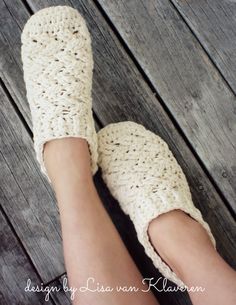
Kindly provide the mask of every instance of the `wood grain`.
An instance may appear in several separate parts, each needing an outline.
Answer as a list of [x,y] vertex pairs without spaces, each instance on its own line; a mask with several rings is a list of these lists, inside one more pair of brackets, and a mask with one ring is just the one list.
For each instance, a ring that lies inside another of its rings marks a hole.
[[45,304],[52,305],[51,301],[45,301],[45,294],[41,292],[35,292],[25,291],[25,287],[27,286],[27,280],[30,279],[31,281],[30,288],[38,286],[41,287],[41,282],[38,277],[23,250],[12,230],[10,228],[1,210],[0,211],[0,282],[0,305],[22,305],[20,304],[28,305],[40,305]]
[[19,109],[22,113],[28,125],[31,126],[31,118],[28,103],[26,103],[25,95],[26,95],[24,83],[23,78],[21,56],[20,50],[21,44],[20,36],[22,27],[30,16],[26,9],[20,1],[0,1],[0,70],[0,74],[9,91],[16,102]]
[[236,95],[236,19],[236,1],[204,0],[199,1],[189,0],[171,0],[194,33],[210,56],[210,57],[219,69],[235,93]]
[[44,282],[48,281],[64,272],[61,244],[61,239],[58,212],[54,196],[45,179],[41,174],[35,159],[35,154],[33,148],[33,143],[24,126],[21,122],[14,109],[2,88],[0,86],[1,113],[0,111],[0,167],[1,171],[0,180],[0,199],[1,205],[17,233],[33,263]]
[[[168,0],[151,0],[145,1],[139,0],[121,1],[97,0],[108,16],[157,92],[161,97],[165,106],[171,114],[197,154],[234,211],[236,211],[236,127],[235,121],[236,115],[236,98],[185,23]],[[201,1],[195,1],[195,5],[201,6]]]

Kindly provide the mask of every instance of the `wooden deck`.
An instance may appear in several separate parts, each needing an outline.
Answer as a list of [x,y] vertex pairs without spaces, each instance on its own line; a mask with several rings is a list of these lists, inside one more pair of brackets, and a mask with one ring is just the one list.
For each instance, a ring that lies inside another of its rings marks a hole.
[[[187,176],[196,206],[201,210],[216,237],[218,250],[231,266],[236,267],[236,96],[236,1],[202,0],[203,1],[185,0],[32,0],[0,0],[0,94],[1,98],[0,127],[0,305],[29,304],[70,304],[69,297],[62,292],[52,293],[49,302],[44,302],[44,293],[25,293],[24,289],[28,278],[35,284],[61,285],[65,271],[63,261],[58,212],[53,192],[40,171],[34,155],[29,107],[26,98],[20,53],[20,38],[23,27],[30,15],[44,7],[52,5],[67,5],[75,7],[85,17],[92,36],[95,65],[93,87],[93,109],[98,128],[112,122],[131,120],[141,123],[164,138],[171,148]],[[124,216],[102,181],[100,173],[95,175],[95,181],[104,204],[143,275],[156,277],[157,272],[144,254],[142,248],[137,242],[134,229],[128,218]],[[191,304],[186,294],[156,293],[161,304]]]

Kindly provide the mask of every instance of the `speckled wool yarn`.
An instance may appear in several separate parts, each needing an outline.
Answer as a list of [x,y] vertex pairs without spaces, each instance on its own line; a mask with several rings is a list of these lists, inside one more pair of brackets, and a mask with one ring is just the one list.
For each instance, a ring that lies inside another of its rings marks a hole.
[[97,137],[94,126],[91,107],[91,95],[93,62],[90,35],[84,20],[77,10],[66,6],[55,6],[40,10],[27,21],[22,34],[22,57],[27,96],[30,106],[33,124],[34,142],[37,158],[41,166],[42,171],[46,174],[46,171],[43,160],[43,146],[49,140],[67,137],[78,137],[86,139],[88,142],[91,155],[91,164],[92,172],[95,173],[97,169]]
[[103,178],[112,194],[119,202],[121,207],[125,213],[129,215],[135,226],[138,238],[140,242],[143,246],[147,255],[151,258],[154,264],[165,277],[183,288],[184,284],[156,253],[149,240],[147,231],[150,223],[153,219],[162,214],[172,210],[179,209],[184,211],[201,224],[207,232],[213,244],[215,245],[215,241],[212,235],[208,224],[204,221],[200,212],[193,204],[189,187],[187,181],[183,172],[166,143],[158,136],[144,128],[143,126],[132,122],[120,122],[122,123],[110,124],[98,132],[98,152],[99,154],[98,163],[102,170]]

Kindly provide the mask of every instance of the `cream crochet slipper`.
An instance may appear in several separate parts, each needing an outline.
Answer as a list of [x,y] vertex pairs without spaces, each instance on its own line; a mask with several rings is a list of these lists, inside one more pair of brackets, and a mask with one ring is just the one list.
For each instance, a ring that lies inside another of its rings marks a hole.
[[97,169],[97,137],[94,126],[91,107],[91,95],[93,62],[90,35],[84,20],[77,10],[66,6],[55,6],[40,10],[27,21],[22,34],[22,57],[27,96],[30,106],[32,116],[34,137],[34,142],[37,158],[41,166],[42,171],[46,174],[43,158],[43,148],[45,143],[50,140],[67,137],[78,137],[86,139],[89,145],[91,157],[91,168],[94,174]]
[[113,196],[118,200],[124,212],[129,215],[135,226],[138,238],[140,242],[143,246],[147,255],[151,258],[154,264],[165,277],[183,288],[184,284],[156,253],[149,240],[147,231],[150,223],[153,219],[162,214],[172,210],[179,209],[184,211],[201,224],[206,230],[209,235],[212,242],[215,246],[215,241],[212,235],[208,224],[204,221],[200,212],[193,204],[189,187],[184,174],[166,143],[158,136],[147,130],[141,125],[131,122],[120,122],[122,123],[111,124],[102,129],[98,134],[98,148],[99,156],[98,163],[102,170],[102,175]]

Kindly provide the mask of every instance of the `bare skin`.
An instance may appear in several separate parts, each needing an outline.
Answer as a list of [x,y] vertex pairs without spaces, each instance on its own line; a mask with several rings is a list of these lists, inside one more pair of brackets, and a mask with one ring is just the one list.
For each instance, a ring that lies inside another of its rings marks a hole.
[[[63,240],[64,256],[70,287],[77,288],[77,290],[73,304],[88,305],[99,304],[121,305],[131,304],[142,305],[157,305],[158,303],[151,292],[141,292],[142,289],[147,290],[147,286],[142,285],[142,277],[121,240],[114,226],[101,203],[95,188],[92,178],[90,166],[90,158],[87,143],[85,140],[78,138],[63,138],[65,139],[55,140],[46,143],[44,151],[44,157],[47,171],[55,191],[60,213]],[[94,278],[95,282],[89,281],[89,289],[96,290],[99,282],[99,290],[108,286],[114,289],[112,292],[79,292],[79,288],[86,286],[89,277]],[[140,290],[137,292],[117,292],[115,288],[120,286],[134,286]]]
[[207,234],[201,225],[180,210],[176,210],[162,215],[152,221],[149,227],[149,234],[152,244],[163,259],[188,287],[201,287],[205,288],[205,292],[190,292],[190,297],[194,305],[200,305],[204,304],[211,305],[232,305],[236,304],[236,273],[219,255],[214,248]]
[[[65,262],[70,286],[77,288],[86,285],[87,279],[92,276],[103,287],[134,286],[146,290],[142,283],[142,278],[126,249],[105,210],[97,194],[92,178],[90,167],[90,158],[86,141],[78,138],[68,138],[48,142],[45,146],[44,155],[47,170],[56,194],[60,212],[63,240]],[[160,216],[151,222],[149,229],[150,239],[155,249],[171,268],[188,287],[202,286],[206,292],[190,293],[191,299],[194,305],[200,305],[204,304],[211,305],[236,305],[236,272],[230,267],[225,262],[214,249],[205,231],[199,224],[184,213],[177,210]],[[124,293],[113,291],[109,293],[93,292],[81,293],[77,291],[73,304],[90,305],[109,304],[113,305],[120,304],[152,305],[158,304],[151,293],[144,293],[140,291],[135,293]],[[90,289],[96,289],[97,285],[90,283]]]

